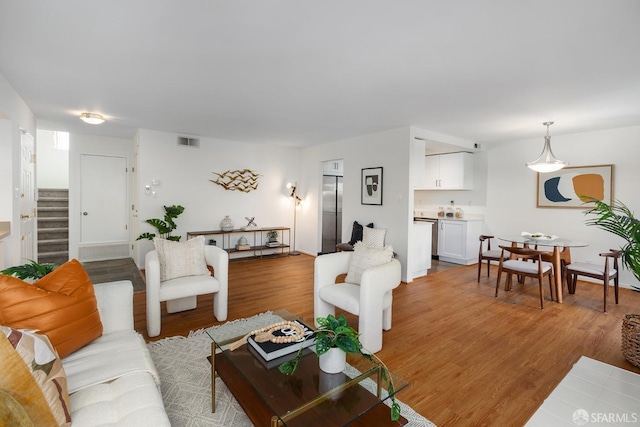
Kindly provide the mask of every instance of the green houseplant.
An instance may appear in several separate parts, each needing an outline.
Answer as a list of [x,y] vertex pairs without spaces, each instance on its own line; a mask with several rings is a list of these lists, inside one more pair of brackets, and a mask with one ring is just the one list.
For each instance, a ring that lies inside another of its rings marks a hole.
[[[155,227],[158,231],[159,237],[169,240],[176,241],[180,240],[181,236],[172,236],[171,232],[177,228],[177,226],[174,221],[184,210],[184,207],[180,205],[174,205],[170,206],[163,206],[165,211],[164,220],[158,219],[147,219],[145,222]],[[136,240],[146,239],[151,240],[156,237],[155,233],[144,232]]]
[[[625,243],[620,249],[622,256],[623,265],[630,270],[640,282],[640,221],[634,217],[633,213],[625,204],[620,201],[615,201],[610,205],[604,202],[593,199],[595,206],[584,214],[593,216],[586,221],[587,226],[595,226],[618,236],[624,239]],[[640,291],[640,287],[632,286],[636,291]]]
[[[392,403],[391,408],[391,420],[396,421],[400,418],[401,407],[395,400],[395,391],[392,377],[385,364],[375,355],[363,352],[363,346],[359,340],[357,331],[348,325],[346,318],[343,313],[338,317],[330,315],[324,318],[317,318],[316,320],[320,327],[311,336],[315,337],[315,346],[316,354],[320,357],[334,348],[338,348],[347,353],[353,354],[360,353],[371,361],[380,365],[382,380],[386,382],[389,397]],[[295,358],[280,365],[279,369],[283,374],[290,375],[294,373],[302,356],[303,345],[302,345]]]
[[10,267],[1,271],[2,274],[14,276],[22,280],[29,279],[37,280],[52,272],[52,271],[60,265],[53,263],[43,263],[41,264],[29,259],[30,262],[22,265]]
[[270,241],[274,242],[275,240],[276,242],[279,235],[277,230],[271,230],[267,232],[266,235],[269,240]]

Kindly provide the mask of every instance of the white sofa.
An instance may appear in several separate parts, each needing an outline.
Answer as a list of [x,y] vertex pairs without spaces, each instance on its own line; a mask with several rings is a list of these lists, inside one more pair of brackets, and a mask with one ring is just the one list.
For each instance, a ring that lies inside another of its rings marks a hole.
[[66,373],[70,397],[72,426],[171,426],[164,408],[160,391],[158,374],[143,338],[134,330],[133,307],[133,288],[130,281],[119,281],[94,285],[103,329],[103,336],[63,359],[62,363]]

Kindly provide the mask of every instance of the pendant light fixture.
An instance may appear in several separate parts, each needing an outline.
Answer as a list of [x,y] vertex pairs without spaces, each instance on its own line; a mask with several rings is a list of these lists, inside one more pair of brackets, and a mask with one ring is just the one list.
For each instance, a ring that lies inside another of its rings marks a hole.
[[104,123],[105,121],[104,117],[102,115],[93,113],[84,112],[80,115],[80,119],[89,124],[93,124],[95,125]]
[[555,122],[545,122],[543,123],[547,128],[547,133],[545,137],[545,142],[543,150],[540,156],[535,161],[526,163],[526,166],[537,172],[544,173],[553,172],[561,169],[565,167],[567,163],[556,158],[553,153],[550,146],[550,139],[549,126]]

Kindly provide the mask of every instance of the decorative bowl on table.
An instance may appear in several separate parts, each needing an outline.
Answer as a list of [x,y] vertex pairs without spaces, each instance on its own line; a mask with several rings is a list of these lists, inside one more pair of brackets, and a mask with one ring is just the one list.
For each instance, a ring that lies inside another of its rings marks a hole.
[[543,233],[539,232],[531,233],[526,232],[522,232],[521,235],[526,238],[533,239],[531,240],[546,241],[551,241],[559,238],[558,237],[558,236]]

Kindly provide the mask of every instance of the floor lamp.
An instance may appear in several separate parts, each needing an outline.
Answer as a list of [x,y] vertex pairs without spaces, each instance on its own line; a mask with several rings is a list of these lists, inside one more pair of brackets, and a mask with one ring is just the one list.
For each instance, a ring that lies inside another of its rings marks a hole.
[[296,250],[296,228],[297,214],[297,210],[303,200],[297,195],[297,183],[292,184],[288,182],[287,188],[291,189],[290,199],[293,199],[294,213],[293,236],[293,251],[290,251],[290,255],[296,256],[301,254]]

